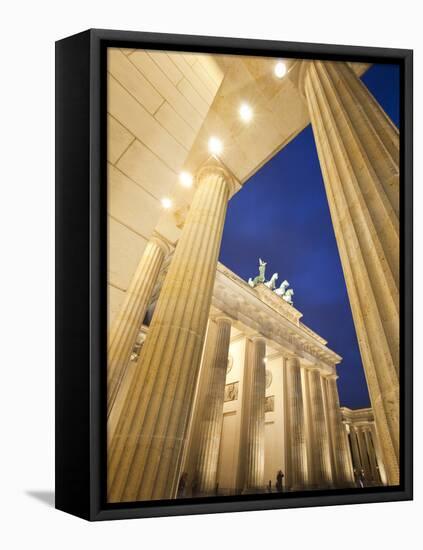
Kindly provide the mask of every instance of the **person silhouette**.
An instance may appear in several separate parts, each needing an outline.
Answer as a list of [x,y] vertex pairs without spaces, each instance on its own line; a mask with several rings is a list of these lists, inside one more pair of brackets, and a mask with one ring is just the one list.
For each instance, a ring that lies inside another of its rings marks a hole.
[[186,484],[188,476],[188,474],[187,472],[183,472],[180,478],[177,491],[177,498],[183,498],[185,491]]
[[283,481],[284,475],[281,469],[277,472],[276,481],[276,488],[277,492],[283,492]]

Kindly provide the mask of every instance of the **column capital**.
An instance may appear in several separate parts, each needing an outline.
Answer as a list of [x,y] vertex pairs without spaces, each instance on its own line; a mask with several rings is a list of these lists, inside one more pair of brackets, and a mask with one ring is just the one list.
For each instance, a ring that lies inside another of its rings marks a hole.
[[242,188],[241,184],[220,159],[216,156],[211,156],[199,168],[195,176],[195,184],[196,186],[200,185],[202,179],[210,175],[220,175],[225,181],[228,187],[229,193],[229,199]]
[[214,322],[219,323],[219,322],[226,323],[232,325],[233,321],[230,317],[222,313],[221,314],[217,313],[216,314],[212,314],[210,317]]
[[297,356],[297,357],[301,364],[301,367],[308,373],[310,373],[318,371],[318,370],[315,365],[311,365],[306,363],[301,363],[301,358]]
[[310,365],[306,367],[312,374],[319,374],[319,376],[323,376],[323,373],[320,366],[318,365]]
[[306,369],[308,368],[301,364],[301,362],[299,357],[295,355],[291,355],[286,357],[286,361],[287,363],[289,362],[291,367],[292,366],[298,368],[304,367]]
[[[293,68],[291,72],[290,79],[297,87],[299,91],[304,98],[306,97],[305,87],[305,83],[307,75],[310,69],[318,60],[308,59],[310,60],[303,59],[298,62]],[[346,61],[337,61],[331,63],[338,63],[336,64],[344,63],[348,68],[351,72],[357,79],[359,78],[350,63]],[[325,61],[325,63],[330,63],[330,61]]]
[[244,331],[244,334],[245,338],[253,342],[263,340],[266,344],[267,340],[266,337],[257,331],[252,329],[248,329]]
[[155,230],[154,230],[152,235],[150,239],[150,241],[155,243],[156,245],[160,247],[166,257],[169,254],[173,246],[172,245],[165,237]]
[[301,60],[292,72],[291,79],[298,89],[301,95],[305,98],[305,78],[309,67],[313,60]]
[[335,382],[339,377],[340,376],[335,373],[322,373],[322,376],[328,380],[328,381],[333,380]]

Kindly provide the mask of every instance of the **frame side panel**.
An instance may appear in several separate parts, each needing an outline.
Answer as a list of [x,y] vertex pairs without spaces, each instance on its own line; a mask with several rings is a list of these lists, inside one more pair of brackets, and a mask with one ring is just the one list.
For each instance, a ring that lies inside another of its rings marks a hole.
[[90,336],[89,317],[89,246],[90,122],[90,33],[86,32],[56,43],[56,276],[56,403],[55,453],[56,459],[56,508],[89,519],[90,478],[90,429],[89,340]]
[[402,428],[404,433],[402,441],[404,448],[403,457],[405,462],[402,466],[405,491],[409,499],[413,499],[413,51],[408,51],[404,58],[404,67],[402,127],[403,155],[400,169],[402,173],[403,191],[403,221],[401,247],[402,289],[402,307],[401,348],[403,363],[401,382],[402,410],[403,417]]

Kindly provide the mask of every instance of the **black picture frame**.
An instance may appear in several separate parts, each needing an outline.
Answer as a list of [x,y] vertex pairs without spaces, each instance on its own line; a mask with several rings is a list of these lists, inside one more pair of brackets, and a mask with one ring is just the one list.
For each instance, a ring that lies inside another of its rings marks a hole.
[[[412,499],[412,204],[412,85],[413,55],[411,50],[270,41],[92,29],[56,42],[56,508],[88,520],[100,520],[348,504],[408,500]],[[401,343],[401,481],[399,486],[291,493],[282,496],[274,494],[114,504],[105,504],[106,414],[106,329],[107,317],[106,266],[107,242],[106,127],[106,49],[111,46],[261,56],[313,58],[399,64],[401,69],[400,175],[401,179]]]

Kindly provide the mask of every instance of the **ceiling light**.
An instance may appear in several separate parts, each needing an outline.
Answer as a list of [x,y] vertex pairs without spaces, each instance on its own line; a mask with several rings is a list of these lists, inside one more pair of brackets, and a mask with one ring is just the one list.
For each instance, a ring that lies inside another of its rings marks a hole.
[[280,79],[284,77],[287,71],[286,64],[282,61],[278,61],[280,62],[277,62],[274,68],[274,73],[276,77]]
[[185,171],[182,171],[179,176],[179,180],[182,185],[187,188],[188,188],[192,187],[193,182],[193,178],[191,174]]
[[250,106],[246,103],[242,103],[239,110],[239,114],[242,120],[247,123],[250,122],[253,116],[253,112]]
[[223,149],[223,145],[220,139],[216,137],[213,136],[209,138],[208,145],[209,152],[213,155],[219,155],[222,153]]
[[164,209],[170,209],[172,206],[172,202],[168,197],[167,199],[166,197],[161,199],[161,204]]

